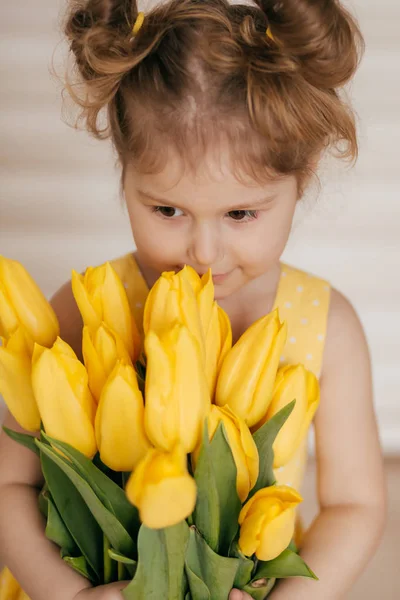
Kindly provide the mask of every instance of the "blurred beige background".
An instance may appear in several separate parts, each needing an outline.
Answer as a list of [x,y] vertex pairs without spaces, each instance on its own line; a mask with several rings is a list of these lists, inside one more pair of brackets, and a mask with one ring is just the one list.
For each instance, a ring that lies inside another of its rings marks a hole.
[[[400,535],[400,468],[396,459],[400,454],[400,184],[399,154],[400,140],[400,4],[395,0],[353,0],[346,3],[358,17],[367,42],[367,51],[359,72],[349,91],[358,115],[360,142],[360,159],[355,169],[347,171],[345,166],[326,160],[319,171],[323,191],[310,190],[297,216],[292,238],[284,257],[286,261],[328,279],[353,302],[365,326],[373,358],[376,407],[384,452],[388,458],[387,464],[392,506],[387,536],[380,552],[350,597],[372,599],[379,594],[387,599],[400,598],[400,591],[394,561],[398,551],[396,533]],[[59,0],[14,0],[10,3],[3,1],[0,8],[0,253],[22,261],[49,297],[69,277],[72,267],[79,270],[130,251],[133,247],[128,221],[119,201],[118,177],[109,145],[91,140],[86,134],[67,127],[61,120],[61,92],[59,84],[50,77],[49,67],[55,50],[55,63],[60,65],[64,49],[58,32],[60,11],[66,2]],[[306,485],[306,497],[311,499],[306,514],[308,521],[315,512],[312,463]],[[382,594],[381,581],[387,581],[388,591]]]

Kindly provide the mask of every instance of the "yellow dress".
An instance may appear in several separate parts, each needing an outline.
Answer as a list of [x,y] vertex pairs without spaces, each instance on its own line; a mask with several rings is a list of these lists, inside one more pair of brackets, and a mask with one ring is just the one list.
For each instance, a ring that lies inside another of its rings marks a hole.
[[[274,305],[279,311],[281,320],[286,320],[288,327],[288,337],[281,359],[282,364],[296,364],[301,363],[319,378],[321,370],[330,298],[330,286],[328,282],[282,263],[280,279]],[[141,333],[144,307],[149,290],[132,253],[110,261],[125,287],[133,315]],[[288,485],[300,491],[307,461],[307,440],[306,438],[288,464],[274,471],[277,483]],[[23,592],[11,584],[11,574],[5,569],[0,575],[0,600],[30,600]],[[298,519],[295,538],[297,544],[301,543],[302,527],[300,519]],[[7,594],[6,589],[9,584],[11,592]]]

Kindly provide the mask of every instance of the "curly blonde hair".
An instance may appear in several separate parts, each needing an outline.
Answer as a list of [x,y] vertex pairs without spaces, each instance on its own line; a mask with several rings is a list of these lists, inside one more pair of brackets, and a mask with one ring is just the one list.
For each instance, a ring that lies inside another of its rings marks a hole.
[[[135,0],[84,0],[71,2],[65,24],[65,32],[77,67],[67,78],[66,88],[81,108],[80,115],[89,131],[98,138],[111,137],[123,169],[132,160],[139,169],[149,173],[164,169],[170,147],[191,167],[195,167],[206,150],[226,141],[234,171],[260,181],[295,174],[300,185],[310,177],[312,160],[328,149],[334,150],[339,158],[357,160],[358,150],[355,114],[343,88],[355,74],[364,50],[364,39],[355,18],[336,0],[255,0],[254,5],[231,4],[226,0],[168,0],[147,13],[139,33],[132,38],[132,28],[138,15],[138,6]],[[102,126],[100,117],[104,108],[107,112],[106,124]],[[268,26],[274,39],[265,34]]]

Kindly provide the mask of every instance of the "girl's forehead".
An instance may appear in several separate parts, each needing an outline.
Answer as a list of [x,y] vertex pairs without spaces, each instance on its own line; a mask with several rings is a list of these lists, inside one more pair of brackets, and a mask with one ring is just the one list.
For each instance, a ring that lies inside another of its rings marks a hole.
[[250,198],[259,196],[260,190],[268,194],[281,192],[293,188],[296,182],[295,177],[290,175],[276,179],[269,178],[263,184],[248,176],[237,176],[230,163],[229,158],[222,155],[216,157],[208,156],[198,163],[194,169],[187,168],[180,159],[171,154],[162,169],[153,173],[142,172],[133,165],[129,165],[126,170],[126,187],[140,190],[161,197],[171,197],[196,193],[204,193],[208,195],[219,194],[224,190],[224,194],[245,195]]

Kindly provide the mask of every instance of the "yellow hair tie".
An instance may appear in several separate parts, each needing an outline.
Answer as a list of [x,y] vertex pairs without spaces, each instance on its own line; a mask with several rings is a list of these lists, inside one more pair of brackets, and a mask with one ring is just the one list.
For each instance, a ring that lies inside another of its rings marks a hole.
[[266,34],[271,40],[275,42],[275,39],[272,34],[269,25],[266,31]]
[[145,17],[144,12],[139,12],[136,20],[132,30],[132,35],[135,36],[137,35],[143,24]]

